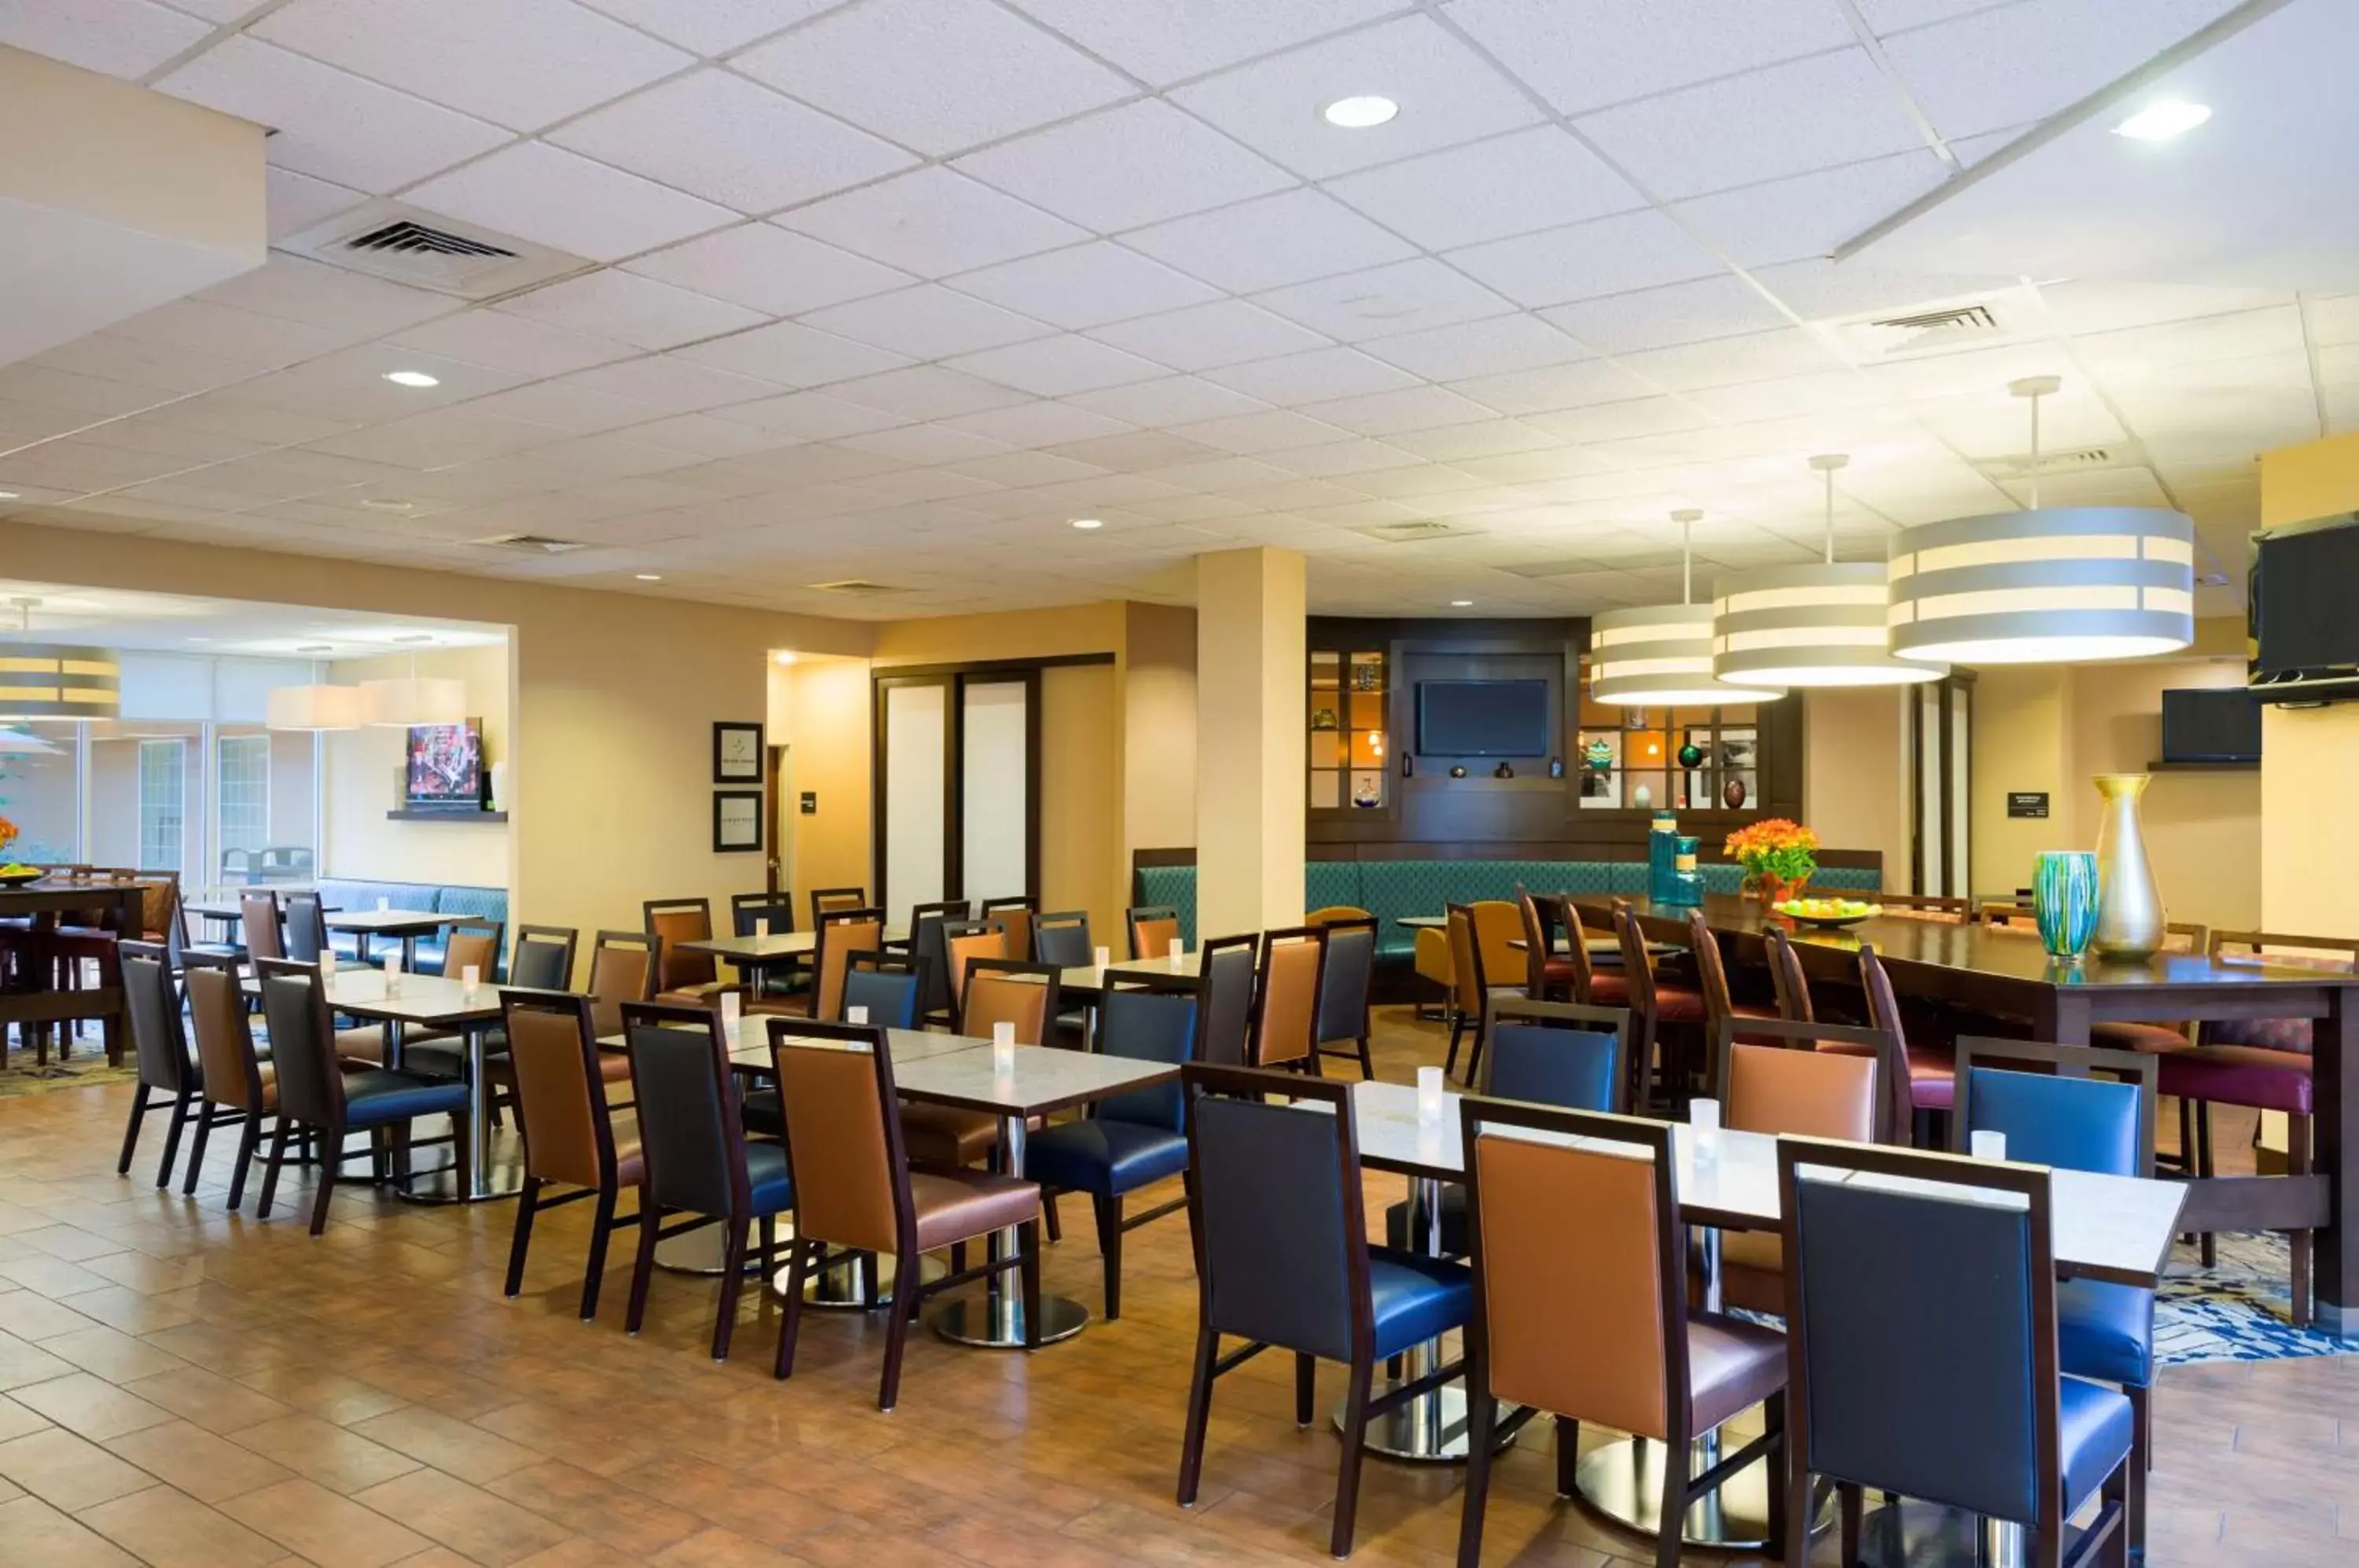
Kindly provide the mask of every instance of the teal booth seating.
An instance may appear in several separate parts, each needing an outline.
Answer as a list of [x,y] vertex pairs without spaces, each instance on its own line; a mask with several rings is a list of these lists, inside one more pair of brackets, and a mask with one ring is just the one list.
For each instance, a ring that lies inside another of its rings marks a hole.
[[[507,942],[508,896],[505,888],[449,885],[419,884],[324,877],[316,882],[323,905],[331,911],[373,910],[382,898],[391,909],[441,913],[500,923],[504,947],[493,980],[504,980]],[[444,946],[440,933],[418,939],[417,956],[419,967],[429,974],[440,970]],[[331,942],[341,958],[353,958],[357,949],[353,934],[331,931]],[[372,939],[372,957],[379,957],[396,946],[388,938]]]
[[[1406,916],[1440,916],[1449,904],[1514,899],[1519,887],[1535,892],[1605,893],[1643,897],[1648,870],[1644,862],[1527,860],[1400,860],[1397,861],[1312,861],[1305,866],[1305,912],[1338,905],[1364,909],[1378,920],[1378,956],[1407,960],[1414,953],[1416,931],[1398,923]],[[1139,866],[1134,874],[1139,903],[1176,909],[1184,938],[1192,947],[1200,939],[1196,924],[1196,867],[1192,866]],[[1880,872],[1875,868],[1823,866],[1810,878],[1813,890],[1872,893],[1880,890]],[[1734,864],[1705,864],[1699,866],[1708,893],[1734,894],[1739,890],[1744,870]]]

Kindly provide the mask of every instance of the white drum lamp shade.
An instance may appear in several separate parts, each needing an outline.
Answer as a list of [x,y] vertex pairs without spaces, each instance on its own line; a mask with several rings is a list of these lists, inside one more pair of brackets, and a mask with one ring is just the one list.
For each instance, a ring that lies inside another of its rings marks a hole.
[[466,715],[467,697],[464,681],[457,679],[411,676],[364,681],[361,685],[364,723],[373,726],[399,727],[461,723]]
[[113,719],[120,715],[120,667],[114,654],[103,648],[30,643],[0,643],[0,721],[32,719]]
[[266,726],[273,731],[338,731],[360,728],[363,722],[362,692],[359,687],[324,684],[272,689],[266,697]]
[[1691,528],[1702,513],[1687,508],[1671,515],[1682,527],[1683,603],[1604,613],[1593,617],[1590,659],[1592,700],[1606,704],[1713,706],[1774,701],[1785,693],[1771,687],[1737,685],[1714,680],[1712,666],[1712,604],[1689,603],[1692,596]]
[[2167,653],[2187,647],[2194,638],[2194,528],[2188,516],[2158,508],[2071,506],[1965,517],[1904,529],[1894,540],[1889,565],[1889,631],[1895,653],[1975,665],[2120,659]]

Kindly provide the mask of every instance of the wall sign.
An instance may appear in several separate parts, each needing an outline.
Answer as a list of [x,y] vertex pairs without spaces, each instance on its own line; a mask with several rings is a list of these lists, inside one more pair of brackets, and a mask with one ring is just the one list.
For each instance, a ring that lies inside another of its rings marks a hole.
[[2046,791],[2008,791],[2006,799],[2006,815],[2012,819],[2047,819],[2049,815],[2049,793]]
[[801,791],[799,797],[799,811],[801,814],[816,814],[818,811],[818,797],[816,791]]

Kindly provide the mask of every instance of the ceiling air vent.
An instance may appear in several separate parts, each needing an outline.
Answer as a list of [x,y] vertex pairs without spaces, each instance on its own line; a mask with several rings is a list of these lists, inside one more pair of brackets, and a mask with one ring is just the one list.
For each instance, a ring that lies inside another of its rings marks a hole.
[[1366,537],[1386,543],[1409,543],[1471,535],[1476,531],[1437,520],[1419,520],[1407,522],[1368,526],[1353,530]]
[[2000,343],[2018,336],[2014,299],[2005,299],[1954,300],[1926,305],[1908,310],[1829,321],[1823,325],[1850,360],[1858,364]]
[[[2036,461],[2037,471],[2042,475],[2094,471],[2144,463],[2143,454],[2116,446],[2092,446],[2076,449],[2041,452]],[[2006,454],[1980,462],[1978,465],[1986,475],[2000,480],[2027,478],[2034,472],[2035,461],[2030,453]]]
[[477,545],[527,553],[561,554],[587,548],[585,542],[527,533],[495,535],[470,541]]
[[484,300],[536,287],[588,268],[588,260],[510,235],[389,201],[372,201],[279,243],[277,247],[329,265],[468,299]]
[[909,592],[906,588],[863,580],[852,579],[805,585],[811,590],[857,597],[874,597],[896,594]]

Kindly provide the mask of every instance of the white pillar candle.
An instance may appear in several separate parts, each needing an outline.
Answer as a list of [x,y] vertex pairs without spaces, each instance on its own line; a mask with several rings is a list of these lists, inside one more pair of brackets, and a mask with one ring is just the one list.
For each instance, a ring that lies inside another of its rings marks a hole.
[[1974,1129],[1970,1134],[1970,1154],[1974,1160],[2003,1162],[2007,1160],[2006,1134],[2002,1131],[1990,1129]]
[[726,1032],[734,1038],[738,1031],[741,1018],[742,996],[734,990],[723,992],[720,997],[720,1014]]
[[869,1010],[865,1006],[856,1005],[848,1005],[845,1010],[847,1023],[855,1026],[865,1026],[869,1021]]
[[403,968],[402,957],[397,953],[388,954],[383,964],[385,996],[398,996]]
[[1171,941],[1168,952],[1169,968],[1175,973],[1183,970],[1187,954],[1187,947],[1183,939],[1175,937]]
[[1441,1118],[1445,1106],[1445,1083],[1443,1068],[1438,1066],[1421,1066],[1418,1069],[1417,1088],[1417,1107],[1420,1122],[1434,1122]]
[[481,971],[478,965],[470,964],[462,966],[462,994],[464,1000],[471,1004],[476,1000],[479,993],[481,978]]
[[770,923],[767,917],[757,917],[754,922],[755,928],[754,933],[756,939],[766,939],[770,933]]
[[1001,1020],[993,1025],[992,1050],[995,1073],[1005,1074],[1014,1070],[1016,1049],[1015,1029],[1012,1021]]

